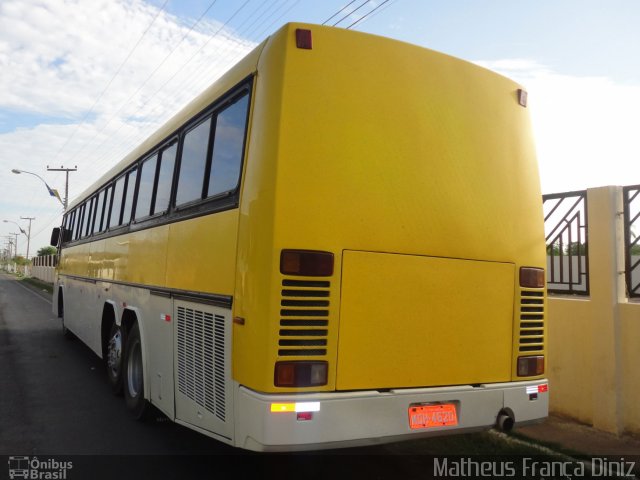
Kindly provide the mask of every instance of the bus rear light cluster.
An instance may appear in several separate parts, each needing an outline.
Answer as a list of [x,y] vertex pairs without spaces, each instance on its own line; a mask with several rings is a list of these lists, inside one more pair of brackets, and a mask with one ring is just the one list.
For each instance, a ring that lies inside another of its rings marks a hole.
[[301,387],[322,386],[327,384],[327,375],[328,369],[327,362],[289,361],[275,362],[274,384],[278,387]]
[[517,368],[517,375],[520,377],[526,377],[542,375],[544,372],[544,356],[526,356],[524,357],[518,357]]
[[521,267],[519,274],[519,282],[521,287],[530,288],[543,288],[545,284],[545,278],[544,269],[531,267]]
[[280,262],[280,272],[286,275],[309,276],[330,276],[333,274],[334,262],[334,257],[333,253],[321,251],[297,250],[286,249],[281,251]]

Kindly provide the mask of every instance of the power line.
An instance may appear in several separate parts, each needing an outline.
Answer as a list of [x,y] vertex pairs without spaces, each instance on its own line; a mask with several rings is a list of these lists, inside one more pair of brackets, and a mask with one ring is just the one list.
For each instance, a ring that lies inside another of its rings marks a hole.
[[192,32],[195,27],[215,4],[218,0],[213,0],[206,9],[200,16],[191,26],[181,39],[157,66],[133,94],[129,96],[119,108],[110,118],[107,122],[96,134],[92,139],[85,143],[83,147],[82,146],[70,160],[74,160],[84,149],[95,138],[106,129],[106,128],[115,118],[129,102],[131,100],[137,95],[148,82],[165,63],[182,43],[188,35]]
[[374,8],[355,22],[345,28],[349,29],[362,21],[373,13],[384,5],[390,1],[388,0],[384,0],[383,2]]
[[351,15],[355,13],[355,12],[359,10],[367,4],[369,3],[369,0],[365,0],[362,4],[353,10],[351,11],[346,15],[332,25],[332,26],[336,26]]
[[[292,5],[279,16],[264,29],[262,30],[258,36],[258,38],[262,38],[265,34],[266,31],[267,33],[276,22],[277,22],[299,4],[300,0],[296,0]],[[270,16],[272,16],[276,13],[274,12],[275,13]]]
[[358,0],[353,0],[347,4],[322,23],[322,25],[324,25],[341,13],[352,4],[356,2]]
[[119,66],[105,87],[96,99],[90,109],[86,113],[79,124],[76,127],[73,132],[58,151],[54,157],[54,161],[75,135],[79,129],[85,122],[88,117],[102,98],[129,59],[138,47],[160,14],[164,9],[169,0],[165,0],[165,1],[136,43]]
[[[238,14],[251,0],[246,0],[220,27],[220,28],[209,37],[207,41],[198,48],[187,61],[177,68],[173,75],[169,78],[146,100],[144,104],[137,108],[134,115],[142,110],[164,87],[178,76],[178,74],[185,72],[185,67],[197,56],[200,51],[214,39]],[[125,125],[121,124],[110,136],[106,138],[92,150],[92,152],[96,150],[107,141]],[[113,147],[113,150],[126,144],[132,136],[134,136],[139,132],[134,132],[132,135],[120,141],[120,143]],[[149,117],[152,112],[165,104],[159,101],[156,106],[145,116]],[[97,161],[101,164],[109,157],[109,152],[108,154]],[[215,65],[217,65],[224,58],[218,58]],[[189,78],[192,82],[193,75]],[[144,132],[143,137],[148,136]],[[241,24],[242,26],[247,20]],[[225,49],[228,50],[229,46]],[[253,15],[252,13],[249,18]]]
[[[168,94],[169,96],[174,95],[174,91],[178,90],[192,97],[189,87],[197,85],[200,80],[205,77],[208,72],[216,68],[227,61],[228,57],[227,53],[231,50],[232,46],[231,42],[241,47],[246,45],[229,37],[230,43],[226,44],[220,52],[215,62],[206,70],[202,68],[198,69],[201,73],[196,75],[191,75],[187,81],[179,85],[181,88],[172,89]],[[250,37],[259,28],[277,13],[286,3],[274,10],[272,5],[262,11],[258,16],[245,30],[240,29],[255,15],[260,11],[262,7],[253,10],[245,20],[238,25],[239,35]],[[134,132],[112,147],[108,153],[97,161],[100,164],[105,163],[109,156],[117,157],[119,153],[117,150],[129,143],[132,138],[143,139],[148,136],[148,128],[141,131]],[[136,113],[141,111],[168,83],[176,78],[177,74],[187,72],[184,67],[216,36],[217,32],[193,54],[190,59],[177,69],[175,74],[164,83],[141,107],[137,108]],[[144,116],[148,118],[159,108],[165,105],[165,101],[158,101],[155,107]],[[297,0],[270,25],[276,22],[298,4],[300,0]],[[228,25],[244,6],[243,5],[227,20],[223,26]],[[107,137],[91,151],[96,150],[111,138]],[[274,11],[264,21],[260,21],[268,14],[270,10]],[[162,122],[147,122],[150,127]],[[116,131],[111,134],[112,135],[121,129],[125,124],[121,124]],[[212,82],[208,78],[207,85]],[[240,56],[237,53],[235,57]]]

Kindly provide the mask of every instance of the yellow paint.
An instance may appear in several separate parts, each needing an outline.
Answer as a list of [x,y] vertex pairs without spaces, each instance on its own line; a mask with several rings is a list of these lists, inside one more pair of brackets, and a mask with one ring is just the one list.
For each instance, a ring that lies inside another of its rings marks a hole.
[[238,210],[232,210],[169,225],[169,238],[166,257],[167,267],[167,277],[165,283],[168,288],[175,288],[185,290],[229,295],[233,294],[237,236],[237,224]]
[[510,381],[511,376],[511,343],[513,328],[513,298],[514,266],[510,264],[349,251],[343,254],[342,285],[338,358],[337,389],[342,390],[472,384]]
[[[512,379],[516,353],[509,353],[516,338],[507,339],[517,319],[517,270],[522,266],[544,267],[544,241],[538,179],[527,110],[517,103],[517,83],[461,60],[408,44],[336,28],[290,24],[279,30],[93,185],[81,198],[88,196],[244,78],[255,74],[239,209],[227,211],[66,249],[60,272],[155,286],[233,295],[233,316],[245,318],[245,325],[233,324],[233,379],[254,390],[269,392],[336,390],[338,373],[350,372],[339,364],[346,347],[338,347],[342,336],[341,289],[344,250],[383,252],[406,256],[470,259],[485,262],[483,274],[471,269],[434,271],[431,262],[425,270],[402,263],[384,267],[398,276],[405,266],[416,281],[427,281],[426,271],[442,276],[453,290],[459,274],[485,275],[505,288],[493,293],[483,283],[482,294],[469,293],[464,283],[454,292],[431,285],[431,299],[440,296],[436,312],[466,315],[474,308],[468,303],[456,307],[452,301],[470,296],[495,313],[486,301],[499,299],[501,320],[493,324],[483,312],[480,339],[501,338],[496,350],[476,350],[488,362],[471,367],[468,363],[453,364],[415,382],[401,375],[398,386],[465,381],[495,381]],[[279,254],[284,247],[329,251],[335,254],[335,269],[328,288],[329,298],[326,355],[286,358],[328,361],[328,385],[319,388],[293,389],[273,387],[274,363],[286,357],[279,357],[282,276],[279,272]],[[384,288],[399,294],[392,278],[373,285],[377,273],[364,264],[354,271],[369,271],[362,284],[379,288],[379,306],[389,314],[396,309],[381,302]],[[404,314],[428,307],[422,298],[415,299],[419,286],[413,286],[399,308]],[[295,47],[295,28],[312,29],[313,50],[302,50]],[[401,335],[384,355],[362,362],[391,363],[397,358]],[[469,345],[471,330],[467,324],[458,334],[461,343],[450,350],[463,355],[462,345]],[[364,317],[347,305],[351,325],[364,325]],[[420,361],[421,351],[415,347],[403,362]],[[379,332],[385,321],[377,317],[368,328]],[[502,311],[506,298],[512,298],[508,313]],[[396,383],[386,371],[383,384]],[[505,265],[509,265],[510,282],[507,289]]]
[[588,219],[590,297],[551,296],[548,300],[549,348],[550,411],[573,418],[602,430],[618,434],[625,432],[640,433],[640,351],[638,344],[640,337],[640,304],[628,300],[625,295],[624,277],[619,273],[624,269],[622,233],[622,222],[618,214],[621,209],[621,187],[601,187],[587,191]]
[[640,350],[638,346],[640,339],[640,304],[619,304],[621,350],[621,394],[622,420],[623,430],[640,434],[640,367]]
[[[329,361],[329,384],[313,390],[335,390],[338,364],[338,338],[342,336],[340,289],[343,249],[480,260],[513,264],[516,270],[521,266],[544,267],[544,238],[538,177],[527,109],[517,105],[517,83],[456,58],[399,42],[340,29],[294,24],[285,26],[266,42],[258,63],[249,150],[245,166],[239,224],[238,277],[234,299],[234,314],[247,319],[244,326],[234,325],[233,372],[235,380],[259,391],[275,392],[297,391],[273,386],[274,363],[279,360],[280,298],[282,276],[278,273],[279,252],[284,248],[299,248],[334,252],[335,272],[331,279],[327,355],[316,358]],[[295,28],[311,28],[313,37],[313,50],[295,48]],[[501,366],[487,379],[506,378]],[[509,372],[513,380],[517,354],[514,350]],[[512,281],[508,292],[512,297],[519,288]],[[517,299],[511,304],[511,312],[518,312]],[[515,338],[506,340],[508,350]],[[395,361],[391,351],[386,361]]]

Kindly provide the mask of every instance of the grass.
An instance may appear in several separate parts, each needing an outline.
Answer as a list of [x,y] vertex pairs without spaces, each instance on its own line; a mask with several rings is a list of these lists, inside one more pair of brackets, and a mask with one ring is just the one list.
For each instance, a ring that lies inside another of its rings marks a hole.
[[49,283],[39,280],[35,278],[28,277],[24,277],[19,279],[20,282],[26,283],[39,290],[43,290],[51,294],[53,293],[53,285]]

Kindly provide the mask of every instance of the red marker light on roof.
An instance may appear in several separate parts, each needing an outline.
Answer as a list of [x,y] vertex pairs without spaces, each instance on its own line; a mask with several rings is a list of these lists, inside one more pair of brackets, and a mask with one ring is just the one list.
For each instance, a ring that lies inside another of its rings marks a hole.
[[312,49],[312,37],[311,30],[305,29],[296,29],[296,44],[297,48],[304,49]]

